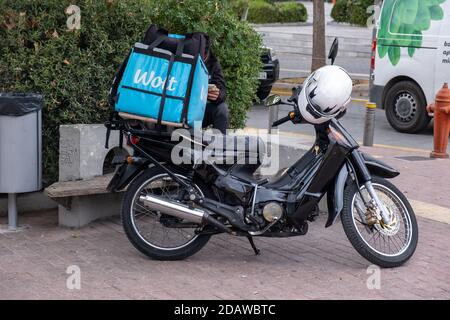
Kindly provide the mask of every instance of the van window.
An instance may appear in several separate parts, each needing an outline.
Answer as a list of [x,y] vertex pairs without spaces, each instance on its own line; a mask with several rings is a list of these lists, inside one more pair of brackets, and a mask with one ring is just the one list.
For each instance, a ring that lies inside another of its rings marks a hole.
[[415,37],[421,37],[423,32],[430,29],[432,21],[441,21],[444,17],[444,11],[441,5],[448,0],[431,1],[417,0],[385,0],[384,5],[382,19],[382,24],[388,24],[388,33],[392,35],[403,35]]
[[393,65],[397,65],[401,58],[402,48],[407,48],[408,57],[413,57],[417,50],[424,47],[424,42],[434,37],[438,37],[441,23],[435,23],[440,22],[444,19],[444,11],[445,3],[450,0],[384,0],[383,5],[377,38],[378,51],[381,59],[388,55],[388,56]]

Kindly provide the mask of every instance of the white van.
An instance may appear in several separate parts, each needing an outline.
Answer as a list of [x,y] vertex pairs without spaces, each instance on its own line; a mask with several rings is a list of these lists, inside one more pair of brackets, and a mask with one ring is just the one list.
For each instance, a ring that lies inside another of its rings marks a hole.
[[450,0],[384,0],[382,6],[380,17],[377,21],[376,35],[372,46],[373,54],[371,65],[370,99],[380,107],[386,110],[387,119],[394,129],[401,132],[410,133],[416,133],[426,128],[431,119],[426,110],[426,106],[434,102],[435,95],[445,82],[450,82]]

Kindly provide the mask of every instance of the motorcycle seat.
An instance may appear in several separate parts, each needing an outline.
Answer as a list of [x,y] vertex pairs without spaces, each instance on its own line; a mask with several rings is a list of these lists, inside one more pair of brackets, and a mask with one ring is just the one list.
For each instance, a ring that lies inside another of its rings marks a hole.
[[203,150],[209,150],[214,153],[226,153],[231,155],[234,152],[238,154],[244,153],[257,155],[263,157],[266,152],[265,142],[260,138],[256,136],[246,135],[224,135],[220,134],[216,135],[205,132],[201,133],[187,135],[180,132],[180,136],[186,141],[190,142],[194,145],[201,146]]

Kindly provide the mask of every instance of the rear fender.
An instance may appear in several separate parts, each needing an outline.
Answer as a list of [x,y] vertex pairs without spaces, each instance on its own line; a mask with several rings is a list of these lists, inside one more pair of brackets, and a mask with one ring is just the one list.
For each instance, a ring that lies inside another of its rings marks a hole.
[[117,192],[127,187],[130,182],[134,180],[137,176],[149,166],[150,162],[146,162],[144,163],[134,163],[132,164],[124,163],[117,168],[115,173],[112,179],[108,185],[106,189],[110,192]]

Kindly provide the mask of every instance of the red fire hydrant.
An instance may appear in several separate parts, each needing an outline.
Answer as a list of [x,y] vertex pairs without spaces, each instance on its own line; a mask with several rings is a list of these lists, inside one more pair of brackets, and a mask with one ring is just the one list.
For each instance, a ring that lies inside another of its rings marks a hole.
[[450,91],[448,87],[448,83],[445,83],[443,87],[437,94],[435,103],[427,107],[427,111],[430,113],[434,113],[434,150],[431,154],[431,158],[449,158],[449,154],[447,152],[448,141],[450,133]]

